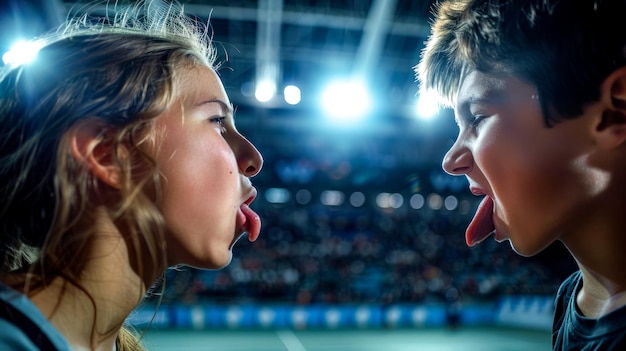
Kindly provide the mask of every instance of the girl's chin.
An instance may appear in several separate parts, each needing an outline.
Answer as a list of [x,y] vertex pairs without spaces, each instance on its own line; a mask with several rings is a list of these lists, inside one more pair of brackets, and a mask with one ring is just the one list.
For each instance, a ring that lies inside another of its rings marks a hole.
[[224,264],[217,268],[217,269],[221,269],[226,267],[231,263],[233,256],[232,250],[233,249],[229,250],[229,254],[227,259]]
[[223,257],[218,260],[213,260],[204,264],[203,267],[199,267],[197,268],[212,270],[217,270],[222,269],[226,267],[231,263],[233,256],[231,249],[230,251],[229,249],[227,257]]
[[225,255],[218,258],[214,257],[206,259],[198,259],[193,262],[188,261],[184,263],[178,263],[170,266],[186,266],[191,267],[196,269],[213,270],[217,270],[222,269],[226,267],[231,263],[233,256],[232,250],[228,249]]

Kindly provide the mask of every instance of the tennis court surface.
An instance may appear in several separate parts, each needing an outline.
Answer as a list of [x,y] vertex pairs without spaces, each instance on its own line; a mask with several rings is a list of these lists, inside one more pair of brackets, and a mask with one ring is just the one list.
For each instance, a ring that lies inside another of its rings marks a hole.
[[220,329],[194,330],[152,329],[147,332],[143,340],[150,351],[190,351],[195,350],[245,351],[401,351],[551,351],[550,331],[518,328],[482,327],[462,327],[457,329],[437,328],[393,329],[381,329],[371,330],[361,329],[321,330],[294,330],[290,329],[272,330],[236,330]]

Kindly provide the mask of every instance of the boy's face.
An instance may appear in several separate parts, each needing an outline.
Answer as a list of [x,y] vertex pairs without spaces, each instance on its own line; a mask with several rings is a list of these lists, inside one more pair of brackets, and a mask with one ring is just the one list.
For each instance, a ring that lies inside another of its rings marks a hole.
[[162,176],[162,200],[159,205],[165,218],[168,264],[185,264],[202,268],[222,268],[230,262],[232,246],[244,231],[249,232],[250,240],[255,240],[259,233],[260,219],[247,206],[257,195],[248,178],[257,174],[262,166],[262,158],[256,148],[235,129],[231,106],[222,84],[215,72],[208,68],[198,66],[178,73],[176,98],[172,105],[156,119],[157,141],[156,161]]
[[586,160],[593,146],[593,140],[588,136],[593,127],[591,118],[586,116],[560,122],[551,128],[545,127],[535,87],[508,74],[496,75],[473,71],[466,76],[459,90],[455,110],[455,118],[459,126],[458,138],[444,158],[443,167],[449,174],[466,176],[471,190],[475,195],[486,195],[466,233],[466,239],[469,245],[473,245],[488,237],[495,229],[495,240],[509,240],[515,251],[524,256],[534,255],[576,226],[582,214],[591,211],[590,197],[597,191],[598,181],[589,172]]

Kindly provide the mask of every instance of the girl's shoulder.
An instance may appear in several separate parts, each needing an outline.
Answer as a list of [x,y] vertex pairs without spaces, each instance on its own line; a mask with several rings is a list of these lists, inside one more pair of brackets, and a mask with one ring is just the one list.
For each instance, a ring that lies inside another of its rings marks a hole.
[[0,317],[0,350],[34,351],[42,350],[42,347],[37,347],[22,329],[17,325]]
[[32,302],[27,297],[5,285],[0,282],[0,350],[21,350],[25,351],[38,350],[47,350],[70,351],[71,349],[65,339],[51,323],[46,319]]

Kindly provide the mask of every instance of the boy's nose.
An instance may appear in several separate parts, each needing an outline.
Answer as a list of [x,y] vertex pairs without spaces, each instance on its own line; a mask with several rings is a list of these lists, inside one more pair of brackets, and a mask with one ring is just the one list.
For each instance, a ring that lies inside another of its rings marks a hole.
[[453,175],[462,175],[466,174],[470,172],[473,166],[473,159],[470,150],[457,141],[446,154],[443,159],[442,167],[446,173]]

